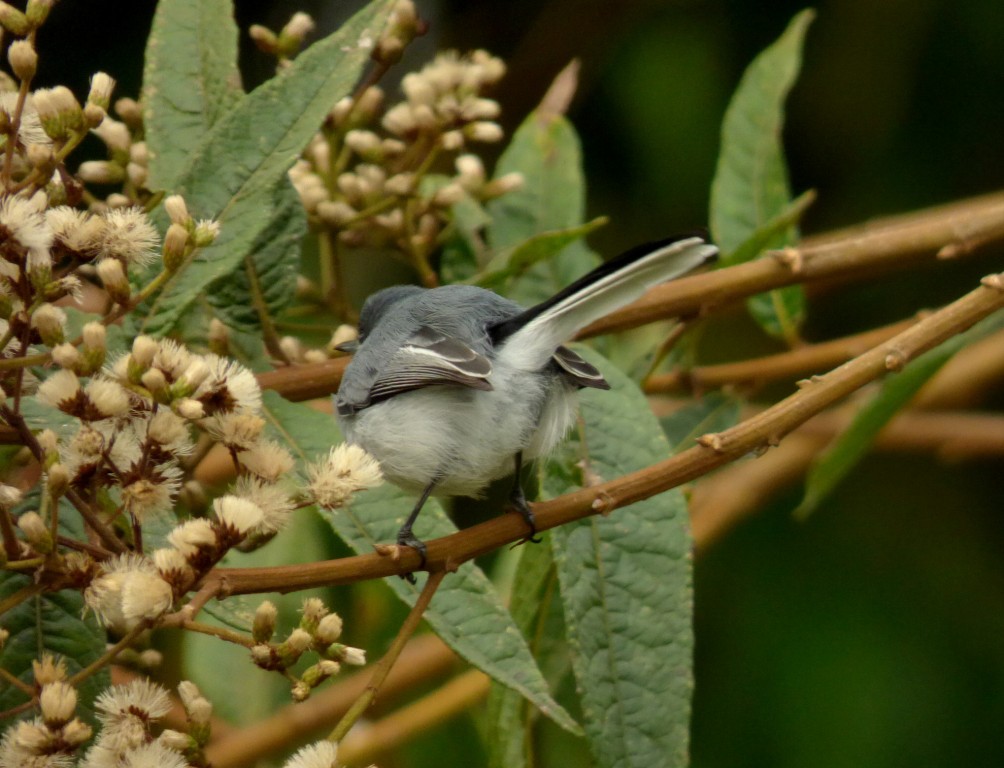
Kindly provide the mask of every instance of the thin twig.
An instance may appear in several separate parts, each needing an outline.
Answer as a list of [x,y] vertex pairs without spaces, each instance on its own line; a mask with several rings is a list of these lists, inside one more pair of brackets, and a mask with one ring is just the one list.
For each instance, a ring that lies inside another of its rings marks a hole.
[[287,365],[292,363],[281,347],[280,339],[270,314],[264,295],[259,277],[251,256],[246,256],[244,260],[245,271],[248,281],[252,305],[256,311],[261,327],[263,340],[270,355]]
[[77,685],[103,668],[114,661],[120,652],[134,642],[148,627],[148,622],[142,621],[127,632],[124,636],[97,659],[89,665],[70,677],[67,681],[70,685]]
[[0,666],[0,679],[10,685],[16,688],[31,698],[35,697],[35,688],[30,684],[26,683],[4,668]]
[[46,590],[46,585],[38,583],[33,583],[27,585],[0,601],[0,616],[2,616],[25,601],[41,593]]
[[446,570],[430,573],[419,596],[399,630],[391,646],[375,667],[367,688],[353,704],[332,731],[328,738],[336,743],[342,740],[356,722],[370,706],[404,648],[407,642],[417,629],[434,595],[446,574]]

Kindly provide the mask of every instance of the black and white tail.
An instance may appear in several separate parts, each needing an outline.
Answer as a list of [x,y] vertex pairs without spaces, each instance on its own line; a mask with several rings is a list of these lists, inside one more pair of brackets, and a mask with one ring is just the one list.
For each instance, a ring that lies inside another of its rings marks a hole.
[[505,356],[512,365],[523,370],[536,370],[543,367],[559,346],[570,339],[582,328],[638,298],[650,287],[685,273],[714,259],[719,250],[702,235],[694,233],[637,246],[595,269],[551,298],[490,329],[490,333],[499,355]]

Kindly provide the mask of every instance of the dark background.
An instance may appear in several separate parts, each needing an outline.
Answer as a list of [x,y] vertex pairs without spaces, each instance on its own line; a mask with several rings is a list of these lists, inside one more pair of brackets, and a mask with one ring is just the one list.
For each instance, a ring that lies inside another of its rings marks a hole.
[[[999,460],[947,467],[932,457],[885,456],[867,460],[807,524],[791,521],[797,490],[732,531],[696,562],[697,657],[693,752],[694,766],[1001,766],[1004,762],[1004,542]],[[582,85],[569,115],[581,133],[589,182],[589,216],[608,214],[613,222],[591,241],[603,253],[704,223],[723,110],[746,64],[778,35],[802,5],[790,3],[563,0],[455,1],[418,4],[432,23],[430,34],[411,49],[408,62],[419,63],[438,47],[485,48],[508,61],[511,72],[498,91],[507,129],[512,130],[542,96],[552,77],[574,56],[582,61]],[[836,0],[821,3],[807,39],[804,70],[789,102],[786,142],[794,191],[815,188],[820,196],[803,223],[810,233],[1000,188],[1004,156],[1004,8],[999,0]],[[58,4],[40,37],[42,86],[63,82],[84,96],[91,72],[104,69],[120,80],[119,95],[138,95],[143,47],[152,12],[147,3],[92,1]],[[972,287],[980,275],[1002,269],[1000,250],[961,263],[928,266],[813,298],[805,336],[818,340],[906,317],[921,308],[945,303]],[[280,27],[295,9],[309,10],[319,21],[318,35],[333,28],[356,4],[238,2],[239,23]],[[380,765],[444,765],[455,748],[473,766],[480,760],[470,727],[432,735],[420,750]],[[753,326],[737,320],[733,336],[719,343],[722,349],[769,348]],[[242,65],[249,88],[268,75],[272,64],[242,41]]]

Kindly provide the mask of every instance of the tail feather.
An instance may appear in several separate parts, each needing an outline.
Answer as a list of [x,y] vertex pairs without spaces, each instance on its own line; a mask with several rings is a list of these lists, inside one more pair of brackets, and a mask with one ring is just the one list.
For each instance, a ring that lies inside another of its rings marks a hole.
[[490,329],[495,346],[518,367],[530,370],[543,366],[557,348],[583,327],[640,297],[649,287],[678,276],[714,259],[717,254],[717,247],[709,243],[703,234],[692,233],[638,246],[597,268],[549,299]]

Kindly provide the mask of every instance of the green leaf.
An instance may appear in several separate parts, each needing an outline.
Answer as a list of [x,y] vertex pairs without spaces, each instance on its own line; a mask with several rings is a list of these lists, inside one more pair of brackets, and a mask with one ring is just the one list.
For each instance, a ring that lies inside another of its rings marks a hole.
[[[467,562],[443,582],[425,616],[429,624],[455,652],[496,680],[520,692],[560,726],[572,732],[579,732],[578,725],[554,699],[522,636],[489,580],[473,562]],[[349,508],[322,515],[339,537],[356,552],[369,554],[377,543],[393,541],[416,500],[387,484],[359,495]],[[311,461],[342,440],[333,417],[323,417],[307,406],[286,401],[274,393],[265,392],[263,397],[265,417],[274,435],[281,439],[301,461]],[[456,530],[437,503],[431,501],[426,504],[419,522],[419,535],[427,539],[448,535]],[[386,581],[398,597],[408,604],[413,604],[418,594],[416,587],[397,577]]]
[[955,336],[912,361],[900,372],[885,378],[876,394],[858,411],[850,424],[813,463],[807,477],[804,497],[794,513],[797,518],[804,519],[811,515],[868,452],[878,433],[913,397],[928,380],[960,350],[977,340],[1004,327],[1004,312],[997,312],[964,333]]
[[798,330],[805,318],[805,294],[802,285],[792,285],[752,296],[746,302],[750,314],[763,330],[772,336],[784,339],[790,345],[798,344]]
[[741,404],[738,399],[720,392],[713,392],[659,420],[674,454],[690,448],[701,435],[719,432],[734,426],[739,422],[741,414]]
[[276,185],[272,207],[275,212],[272,227],[260,234],[259,241],[251,245],[250,268],[245,258],[244,269],[239,268],[213,285],[207,293],[207,299],[217,316],[230,327],[254,332],[261,327],[260,317],[254,306],[248,269],[253,269],[265,304],[272,318],[290,306],[294,299],[300,262],[301,242],[307,230],[307,217],[296,190],[287,179],[283,177]]
[[[560,602],[557,598],[557,579],[550,547],[550,533],[545,533],[539,546],[523,546],[511,590],[510,612],[553,689],[562,675],[568,671],[568,650],[563,642],[564,632],[549,626],[555,622],[563,623],[560,614]],[[528,736],[536,713],[515,690],[493,682],[490,691],[484,720],[490,768],[522,768],[528,764]]]
[[[10,635],[0,652],[0,667],[24,682],[33,684],[32,662],[46,652],[65,658],[69,674],[73,675],[100,657],[106,651],[106,635],[91,613],[83,618],[84,602],[81,592],[65,589],[60,591],[32,597],[4,614],[3,625]],[[105,670],[89,678],[78,687],[79,701],[77,715],[94,725],[92,701],[109,685],[109,673]],[[0,575],[0,601],[32,584],[30,577],[5,572]],[[0,711],[25,703],[27,698],[21,691],[4,682],[0,682]]]
[[[796,242],[797,234],[794,222],[775,228],[770,223],[780,221],[784,224],[785,212],[791,210],[791,195],[781,136],[784,119],[784,102],[799,72],[804,35],[814,14],[807,9],[796,16],[779,39],[764,51],[749,65],[726,111],[722,126],[721,150],[711,191],[710,220],[712,235],[723,251],[722,265],[728,265],[753,258],[768,248],[776,248]],[[754,317],[769,334],[794,338],[804,315],[804,293],[798,285],[771,292],[767,297],[754,297],[748,304]]]
[[145,140],[149,151],[149,183],[153,189],[172,190],[189,161],[193,147],[197,147],[211,127],[228,111],[240,101],[243,95],[237,61],[238,30],[230,0],[159,0],[146,47],[143,94]]
[[[579,141],[572,125],[562,115],[546,114],[539,109],[529,115],[517,131],[496,166],[495,178],[517,171],[525,178],[522,187],[490,202],[487,209],[493,220],[488,229],[488,240],[495,254],[514,249],[533,237],[548,232],[578,227],[583,224],[585,187]],[[548,260],[533,267],[513,286],[509,297],[527,305],[533,305],[549,297],[597,265],[600,259],[579,240],[569,244]]]
[[[575,675],[581,695],[583,725],[594,756],[600,768],[679,766],[687,765],[690,700],[693,688],[692,656],[690,539],[686,506],[682,493],[677,489],[603,516],[593,516],[551,531]],[[670,447],[643,394],[631,380],[591,350],[577,350],[598,367],[612,387],[611,391],[583,390],[581,394],[581,439],[567,443],[564,461],[548,464],[545,485],[548,495],[559,495],[576,487],[572,467],[583,466],[589,476],[603,482],[646,467],[669,456]]]
[[193,216],[216,218],[222,229],[214,244],[198,251],[192,262],[172,277],[155,300],[143,325],[143,332],[162,335],[171,329],[200,292],[242,266],[244,258],[286,216],[275,190],[334,103],[352,89],[369,57],[372,41],[377,38],[393,0],[375,0],[331,35],[307,49],[289,68],[251,92],[215,124],[176,181]]
[[608,217],[599,217],[581,225],[542,233],[532,236],[517,246],[495,256],[480,275],[476,276],[471,282],[486,288],[495,289],[501,286],[509,279],[521,277],[535,265],[546,261],[556,256],[568,246],[608,223]]

